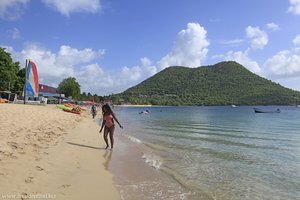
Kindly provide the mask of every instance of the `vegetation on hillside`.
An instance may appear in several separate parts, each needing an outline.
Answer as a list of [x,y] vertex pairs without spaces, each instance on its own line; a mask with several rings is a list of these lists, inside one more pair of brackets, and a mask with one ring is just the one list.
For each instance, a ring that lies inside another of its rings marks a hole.
[[162,105],[228,105],[232,104],[239,105],[291,105],[295,103],[296,98],[300,97],[300,92],[285,88],[278,84],[254,74],[241,65],[232,61],[218,63],[211,66],[206,66],[195,68],[180,67],[178,66],[167,68],[139,84],[115,96],[118,102],[122,103]]

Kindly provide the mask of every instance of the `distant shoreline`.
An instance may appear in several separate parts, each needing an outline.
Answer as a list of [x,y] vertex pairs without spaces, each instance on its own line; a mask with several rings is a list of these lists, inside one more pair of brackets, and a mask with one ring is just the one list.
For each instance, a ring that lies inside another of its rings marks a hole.
[[230,105],[145,105],[139,104],[135,105],[131,104],[125,104],[121,105],[113,105],[116,107],[195,107],[193,106],[202,107],[213,107],[220,106],[227,107],[225,106],[234,107],[247,107],[264,106],[262,107],[269,106],[285,106],[296,107],[300,107],[300,105],[288,105],[290,104],[284,105],[271,105],[273,104],[267,105],[238,105],[234,104]]
[[142,104],[136,105],[128,104],[124,104],[122,105],[116,105],[114,106],[123,107],[149,107],[154,105],[140,105]]

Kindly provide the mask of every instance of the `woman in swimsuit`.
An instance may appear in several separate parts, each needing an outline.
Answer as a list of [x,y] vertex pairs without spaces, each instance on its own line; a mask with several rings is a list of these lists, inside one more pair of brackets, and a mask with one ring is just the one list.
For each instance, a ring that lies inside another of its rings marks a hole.
[[104,135],[103,135],[105,143],[106,143],[106,147],[105,149],[109,148],[108,139],[108,134],[109,134],[111,145],[111,149],[113,149],[114,142],[114,138],[113,138],[115,127],[114,120],[119,124],[120,128],[122,128],[124,127],[120,124],[112,110],[108,104],[106,104],[102,106],[103,120],[99,133],[101,133],[104,126]]

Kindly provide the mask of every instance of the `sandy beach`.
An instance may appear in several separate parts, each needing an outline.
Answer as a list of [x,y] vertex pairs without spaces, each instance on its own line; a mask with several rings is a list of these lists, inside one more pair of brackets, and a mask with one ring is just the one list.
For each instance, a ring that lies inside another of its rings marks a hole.
[[99,127],[87,112],[79,115],[64,112],[54,106],[38,106],[28,105],[0,104],[0,198],[5,199],[95,199],[120,199],[119,193],[114,186],[112,176],[106,168],[109,161],[105,156],[104,143],[101,135],[98,133]]

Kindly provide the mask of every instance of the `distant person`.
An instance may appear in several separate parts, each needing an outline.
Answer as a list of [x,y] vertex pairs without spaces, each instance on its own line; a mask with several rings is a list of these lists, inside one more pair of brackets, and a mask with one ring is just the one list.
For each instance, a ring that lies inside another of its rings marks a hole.
[[91,111],[93,118],[94,119],[97,113],[97,110],[95,104],[93,104],[91,108]]
[[143,110],[145,111],[142,111],[138,114],[150,114],[150,111],[148,110]]
[[103,137],[106,144],[106,148],[104,149],[108,149],[109,148],[108,139],[108,134],[109,134],[111,146],[111,149],[113,149],[114,141],[114,133],[115,127],[114,120],[119,124],[120,128],[122,128],[124,127],[120,124],[112,110],[108,104],[106,104],[102,106],[103,119],[100,131],[98,132],[101,133],[104,126],[104,133]]

